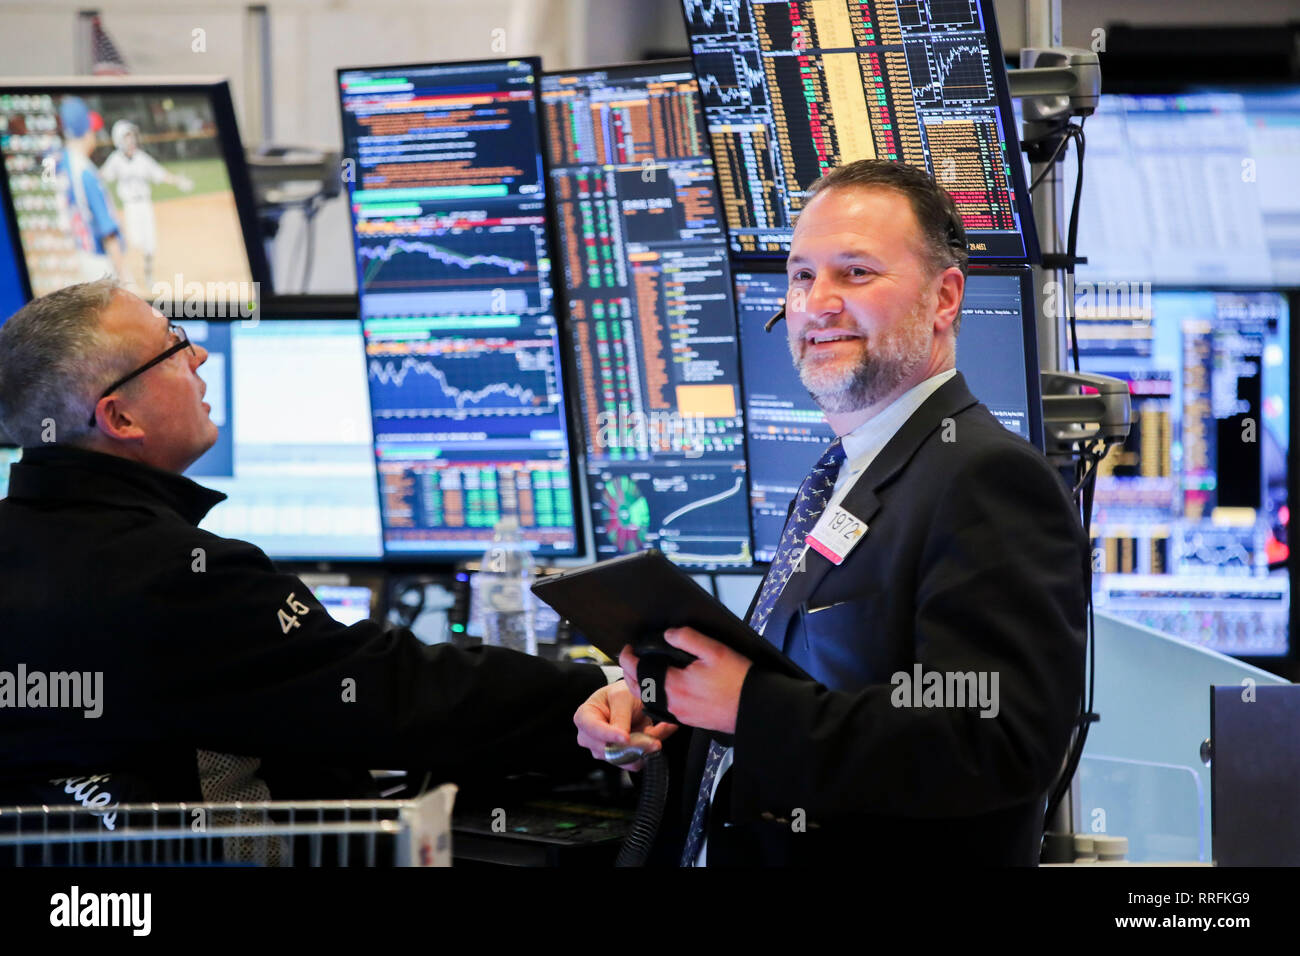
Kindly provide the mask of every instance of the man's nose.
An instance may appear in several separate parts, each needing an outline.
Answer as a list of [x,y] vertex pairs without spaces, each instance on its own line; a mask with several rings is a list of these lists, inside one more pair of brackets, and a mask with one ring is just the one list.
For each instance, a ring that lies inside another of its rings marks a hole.
[[209,354],[204,346],[195,344],[194,349],[196,360],[194,367],[196,368],[202,365],[207,361]]
[[823,277],[819,277],[807,288],[805,305],[802,310],[812,317],[828,314],[835,314],[842,310],[843,301],[831,279]]

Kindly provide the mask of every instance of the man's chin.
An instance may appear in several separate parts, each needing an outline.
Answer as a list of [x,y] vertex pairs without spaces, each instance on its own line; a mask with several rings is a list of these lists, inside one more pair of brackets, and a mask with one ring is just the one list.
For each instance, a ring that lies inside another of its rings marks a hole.
[[801,382],[819,406],[825,408],[825,403],[841,404],[855,385],[855,369],[837,369],[830,367],[830,363],[814,362],[804,362],[798,369]]
[[205,420],[204,436],[201,442],[196,446],[197,450],[194,460],[207,453],[217,442],[219,438],[219,429],[215,424],[209,420]]

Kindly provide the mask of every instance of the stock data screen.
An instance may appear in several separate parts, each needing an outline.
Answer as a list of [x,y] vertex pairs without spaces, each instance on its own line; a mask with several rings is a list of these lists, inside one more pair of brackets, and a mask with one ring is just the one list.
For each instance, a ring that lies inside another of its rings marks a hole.
[[[756,561],[770,561],[774,557],[789,505],[806,474],[834,435],[822,412],[801,383],[790,354],[785,323],[779,323],[767,334],[762,325],[783,305],[788,285],[784,271],[736,272],[735,279],[742,348],[750,468],[750,496]],[[967,279],[957,344],[957,366],[973,393],[1007,429],[1041,446],[1041,398],[1037,386],[1038,373],[1032,297],[1028,283],[1028,271],[1007,269],[970,274]]]
[[205,347],[210,355],[198,371],[207,386],[205,397],[219,435],[217,443],[185,472],[188,477],[229,497],[207,514],[200,527],[218,535],[251,541],[273,558],[307,560],[379,559],[382,555],[379,511],[360,322],[342,319],[262,319],[258,321],[180,321],[192,341]]
[[1157,291],[1103,298],[1090,291],[1079,300],[1077,320],[1082,368],[1128,381],[1132,404],[1132,428],[1126,443],[1111,450],[1099,467],[1094,505],[1094,599],[1097,607],[1222,653],[1254,657],[1285,655],[1289,640],[1287,455],[1289,442],[1289,316],[1286,296],[1272,292]]
[[688,62],[549,75],[543,78],[543,105],[550,152],[550,175],[557,208],[587,451],[587,475],[597,556],[605,557],[655,546],[681,565],[716,568],[751,565],[743,416],[739,392],[739,361],[727,250],[714,172],[699,113],[699,92]]
[[500,61],[339,71],[346,159],[356,171],[349,185],[386,553],[391,556],[478,557],[491,543],[493,528],[502,516],[516,516],[529,547],[546,556],[578,552],[560,346],[553,306],[535,60]]
[[550,309],[549,256],[546,238],[545,188],[537,127],[534,63],[522,61],[340,71],[343,129],[363,317],[544,311]]
[[990,4],[969,0],[682,0],[715,157],[733,252],[744,255],[786,254],[795,221],[810,185],[832,168],[859,159],[880,158],[927,169],[953,196],[966,226],[971,258],[1023,260],[1032,253],[1025,233],[1033,229],[1005,84],[1004,66]]

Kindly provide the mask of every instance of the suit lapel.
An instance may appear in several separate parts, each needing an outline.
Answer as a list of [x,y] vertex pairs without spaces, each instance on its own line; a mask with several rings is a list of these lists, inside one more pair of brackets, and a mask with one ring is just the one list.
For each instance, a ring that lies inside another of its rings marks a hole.
[[[869,526],[866,535],[868,547],[871,534],[870,525],[880,508],[878,492],[894,480],[926,440],[944,420],[977,403],[959,371],[955,376],[934,392],[908,419],[863,472],[839,505]],[[805,570],[791,575],[778,599],[765,628],[764,637],[788,654],[785,644],[791,618],[814,593],[827,573],[836,566],[811,547],[805,555]]]

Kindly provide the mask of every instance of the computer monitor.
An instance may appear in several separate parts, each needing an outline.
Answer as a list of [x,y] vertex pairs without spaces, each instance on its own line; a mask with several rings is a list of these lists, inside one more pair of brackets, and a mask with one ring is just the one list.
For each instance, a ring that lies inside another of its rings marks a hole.
[[219,315],[248,315],[247,303],[270,285],[248,177],[227,81],[154,78],[48,78],[0,79],[0,197],[19,259],[20,284],[25,298],[35,297],[78,282],[113,274],[129,289],[174,315],[182,315],[184,303],[220,305]]
[[[1088,118],[1085,178],[1078,225],[1078,252],[1089,260],[1076,270],[1080,281],[1118,280],[1159,285],[1261,287],[1300,286],[1300,189],[1296,189],[1296,170],[1300,168],[1300,84],[1286,87],[1193,88],[1176,92],[1102,95],[1096,113]],[[1066,197],[1072,196],[1077,166],[1071,157],[1063,165]]]
[[502,60],[340,70],[338,74],[348,180],[387,556],[394,558],[454,560],[482,556],[501,517],[516,516],[528,547],[544,556],[573,555],[581,550],[562,356],[551,285],[552,241],[547,220],[535,59]]
[[[750,500],[757,562],[774,558],[790,502],[811,465],[835,435],[801,381],[791,359],[784,325],[777,325],[770,334],[763,330],[764,323],[784,304],[787,288],[786,273],[773,270],[736,272],[736,293],[740,322],[751,483]],[[957,347],[957,366],[973,393],[1004,426],[1042,449],[1042,403],[1030,269],[980,267],[971,270],[966,282]]]
[[739,359],[727,248],[716,182],[699,110],[699,91],[688,59],[550,74],[542,83],[551,183],[557,209],[587,453],[587,477],[597,558],[656,547],[680,565],[703,568],[748,567],[751,559]]
[[374,592],[370,587],[351,585],[318,585],[312,588],[313,595],[322,605],[331,618],[344,625],[352,625],[371,618]]
[[781,256],[788,251],[794,220],[804,203],[809,186],[831,168],[866,157],[893,160],[928,170],[951,192],[964,219],[972,259],[1022,262],[1038,258],[1037,244],[1010,103],[992,0],[860,3],[853,0],[825,0],[815,3],[763,0],[681,0],[718,168],[733,252],[740,255]]
[[1093,509],[1094,597],[1097,607],[1199,645],[1240,657],[1276,657],[1288,654],[1290,609],[1287,471],[1290,425],[1289,301],[1282,293],[1157,290],[1145,301],[1110,310],[1079,300],[1077,319],[1081,368],[1127,380],[1133,406],[1131,434],[1099,465]]
[[225,493],[229,498],[211,510],[199,527],[219,535],[250,541],[275,559],[322,561],[376,560],[382,557],[379,505],[365,374],[365,357],[360,323],[356,318],[290,319],[263,318],[258,322],[179,320],[192,341],[207,348],[208,358],[198,371],[207,386],[205,397],[219,431],[218,443],[184,473],[198,483]]

